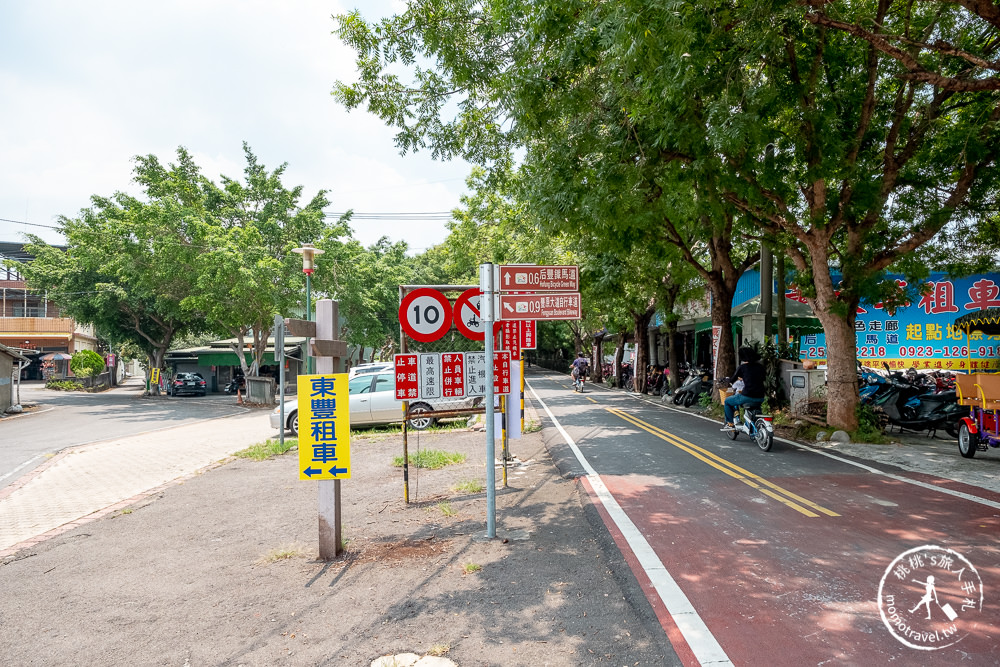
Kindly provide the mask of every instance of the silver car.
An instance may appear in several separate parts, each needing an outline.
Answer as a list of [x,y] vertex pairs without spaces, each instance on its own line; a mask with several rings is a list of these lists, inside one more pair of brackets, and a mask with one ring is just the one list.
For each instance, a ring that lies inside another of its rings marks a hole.
[[[395,399],[394,394],[395,386],[394,371],[360,375],[348,379],[351,427],[403,422],[402,402]],[[426,412],[463,409],[476,407],[482,403],[482,398],[465,398],[427,401],[423,399],[410,402],[410,415]],[[297,397],[293,397],[285,402],[285,426],[294,435],[298,435],[298,406]],[[425,417],[411,417],[408,423],[410,428],[420,430],[427,429],[435,423],[436,419],[430,415]],[[270,423],[273,429],[281,428],[279,408],[275,408],[270,415]]]
[[361,364],[350,369],[349,373],[349,377],[352,378],[358,375],[364,375],[381,372],[388,372],[394,370],[394,363],[390,362],[372,362],[374,363]]

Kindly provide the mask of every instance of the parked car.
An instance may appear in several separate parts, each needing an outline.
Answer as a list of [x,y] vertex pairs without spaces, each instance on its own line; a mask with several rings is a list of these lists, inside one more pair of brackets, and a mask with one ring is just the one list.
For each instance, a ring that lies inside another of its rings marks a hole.
[[[402,403],[394,398],[395,385],[393,372],[381,372],[379,373],[361,374],[349,379],[348,383],[351,427],[365,426],[402,422]],[[431,411],[464,409],[478,406],[482,401],[481,396],[476,398],[412,401],[410,405],[410,415]],[[292,397],[285,402],[285,426],[294,435],[298,435],[297,397]],[[435,423],[436,418],[429,417],[411,417],[408,427],[420,430],[427,429]],[[281,428],[280,405],[270,413],[270,423],[273,429]]]
[[168,385],[168,393],[174,396],[178,396],[186,394],[205,396],[207,392],[206,382],[200,374],[196,373],[177,373]]
[[394,370],[394,364],[391,362],[377,362],[375,363],[361,364],[350,369],[349,372],[349,377],[352,378],[358,375],[363,375],[382,372],[388,372]]

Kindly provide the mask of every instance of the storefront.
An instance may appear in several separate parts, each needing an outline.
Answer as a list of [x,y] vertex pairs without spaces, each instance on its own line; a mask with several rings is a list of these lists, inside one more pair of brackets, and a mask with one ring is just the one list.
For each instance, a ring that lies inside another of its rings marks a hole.
[[[181,372],[197,373],[205,379],[210,392],[224,391],[234,377],[242,376],[242,369],[237,354],[231,349],[229,340],[212,341],[204,346],[169,351],[164,358],[171,377]],[[284,358],[286,385],[295,386],[295,379],[299,373],[303,346],[307,339],[299,337],[286,337]],[[278,377],[280,370],[274,359],[274,347],[269,345],[265,350],[259,374],[263,376]],[[253,362],[249,351],[244,354],[248,365]]]

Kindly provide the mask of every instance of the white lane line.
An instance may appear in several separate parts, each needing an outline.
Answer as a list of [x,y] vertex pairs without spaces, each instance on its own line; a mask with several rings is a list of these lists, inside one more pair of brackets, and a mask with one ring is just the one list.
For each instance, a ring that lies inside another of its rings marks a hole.
[[[959,491],[923,482],[880,470],[876,468],[854,461],[850,460],[824,450],[779,438],[775,439],[862,469],[874,474],[921,487],[930,490],[950,495],[1000,510],[1000,503]],[[941,477],[932,473],[916,471],[911,471],[923,474]],[[897,465],[887,463],[884,465]]]
[[[959,491],[935,485],[877,469],[869,465],[848,459],[829,451],[775,436],[776,441],[815,453],[864,470],[870,473],[923,488],[929,490],[956,497],[996,509],[1000,509],[1000,503]],[[666,404],[657,404],[651,401],[643,401],[655,407],[718,424],[717,419],[675,408]],[[910,472],[934,476],[970,486],[976,486],[974,484],[924,471],[908,468],[900,463],[881,463],[885,465],[902,468]],[[626,394],[637,398],[640,394]]]
[[700,665],[729,665],[733,664],[688,599],[639,530],[620,506],[604,484],[600,476],[585,457],[576,444],[532,386],[528,384],[530,391],[552,421],[586,472],[590,485],[634,554]]
[[0,481],[1,481],[13,475],[24,468],[39,460],[50,455],[46,453],[42,453],[35,456],[23,463],[4,475],[0,475]]

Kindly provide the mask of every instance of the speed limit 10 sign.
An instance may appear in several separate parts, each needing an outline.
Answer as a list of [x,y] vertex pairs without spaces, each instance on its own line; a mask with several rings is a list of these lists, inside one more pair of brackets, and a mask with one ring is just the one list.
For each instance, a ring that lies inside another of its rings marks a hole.
[[421,342],[431,342],[439,339],[444,336],[451,327],[452,319],[452,309],[451,304],[445,296],[436,290],[429,288],[420,288],[408,293],[400,303],[398,315],[403,331],[412,339]]

